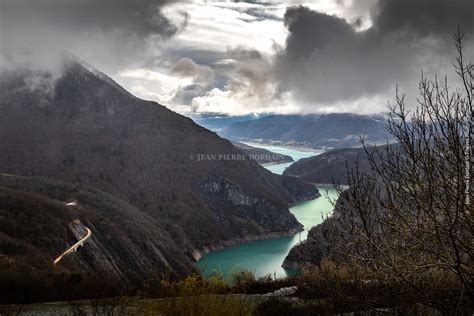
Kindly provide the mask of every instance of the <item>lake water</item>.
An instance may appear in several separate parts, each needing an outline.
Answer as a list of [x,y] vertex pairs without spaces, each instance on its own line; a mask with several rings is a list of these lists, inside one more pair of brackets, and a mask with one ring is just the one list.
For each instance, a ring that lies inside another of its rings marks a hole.
[[[330,186],[319,186],[321,197],[308,201],[301,202],[289,209],[294,214],[298,221],[304,225],[305,231],[292,236],[278,238],[266,240],[256,241],[231,246],[221,250],[212,252],[204,256],[197,262],[197,266],[203,271],[204,275],[209,276],[218,271],[227,277],[234,270],[246,269],[252,271],[256,277],[261,277],[269,274],[279,277],[284,277],[295,273],[295,271],[283,269],[281,265],[289,251],[294,245],[306,239],[307,231],[313,226],[321,223],[325,217],[331,213],[333,208],[330,200],[335,200],[337,197],[337,192]],[[271,146],[248,144],[255,147],[264,148],[280,154],[290,155],[296,161],[300,159],[320,154],[321,151],[304,151],[295,149]],[[284,164],[269,165],[265,167],[275,173],[281,174],[291,163],[282,163]]]
[[324,151],[320,150],[302,150],[284,147],[257,144],[253,143],[243,143],[253,147],[266,149],[279,154],[291,156],[293,158],[294,162],[291,162],[271,165],[267,165],[264,167],[273,172],[278,174],[282,174],[285,169],[293,163],[301,159],[321,154]]

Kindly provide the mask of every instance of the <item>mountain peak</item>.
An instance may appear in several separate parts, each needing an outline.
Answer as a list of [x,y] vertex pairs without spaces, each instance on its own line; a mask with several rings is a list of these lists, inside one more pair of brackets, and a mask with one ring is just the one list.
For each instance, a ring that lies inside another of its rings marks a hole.
[[84,76],[93,76],[105,82],[109,85],[114,88],[121,93],[123,93],[130,97],[137,98],[121,86],[109,76],[104,73],[93,66],[87,62],[73,54],[68,52],[63,54],[63,75],[67,75],[68,73],[77,75],[80,74]]
[[[263,239],[269,234],[281,236],[294,233],[302,227],[288,210],[288,206],[304,196],[317,194],[317,190],[313,185],[275,175],[251,160],[196,161],[193,157],[203,154],[243,154],[228,141],[197,125],[191,120],[154,103],[133,97],[106,75],[76,58],[68,58],[59,77],[49,81],[55,83],[51,94],[47,99],[39,86],[36,90],[25,89],[25,83],[33,77],[34,72],[19,74],[15,77],[3,78],[0,84],[0,168],[1,173],[57,179],[79,185],[91,186],[119,198],[149,216],[160,225],[158,230],[172,237],[177,244],[169,249],[178,254],[165,258],[171,267],[191,266],[191,259],[207,251],[247,239]],[[143,241],[154,239],[146,229],[141,237]],[[52,79],[51,75],[43,72],[37,76]],[[100,230],[100,219],[91,224]],[[179,264],[173,264],[173,260],[181,260]],[[138,269],[127,265],[133,272]],[[190,259],[182,264],[183,257]],[[157,262],[163,268],[163,262]]]

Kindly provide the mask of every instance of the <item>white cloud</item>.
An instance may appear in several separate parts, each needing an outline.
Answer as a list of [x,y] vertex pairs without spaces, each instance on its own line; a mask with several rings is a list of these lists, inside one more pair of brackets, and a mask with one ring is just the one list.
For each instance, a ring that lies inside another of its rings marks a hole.
[[192,83],[192,79],[188,78],[180,78],[180,77],[167,74],[165,72],[153,71],[145,69],[134,69],[132,70],[126,70],[119,73],[117,78],[119,83],[127,87],[132,93],[141,98],[158,102],[164,105],[168,105],[171,101],[174,94],[180,89]]
[[[243,45],[271,54],[274,43],[283,44],[286,37],[286,29],[281,21],[266,19],[260,19],[253,15],[246,13],[245,10],[251,8],[257,8],[266,12],[271,12],[276,8],[263,5],[228,2],[211,2],[198,1],[191,3],[183,3],[168,7],[164,13],[174,15],[176,14],[172,12],[186,11],[189,15],[187,27],[182,32],[167,43],[167,47],[174,47],[212,50],[221,52],[225,52],[228,47]],[[282,18],[284,12],[283,6],[280,13]]]
[[[177,25],[183,24],[183,11],[187,14],[187,25],[181,32],[166,42],[155,46],[155,57],[153,65],[148,69],[139,68],[120,72],[117,79],[139,97],[155,100],[181,113],[196,112],[212,112],[239,115],[250,113],[273,113],[322,112],[341,112],[354,111],[371,112],[384,110],[386,100],[379,96],[362,98],[348,104],[305,104],[294,98],[291,92],[276,92],[276,85],[270,77],[270,68],[277,49],[285,45],[288,32],[283,23],[283,18],[288,6],[297,5],[304,5],[323,13],[340,16],[352,23],[361,18],[360,29],[366,28],[370,23],[370,7],[376,0],[357,0],[272,1],[258,2],[210,1],[200,0],[191,2],[179,2],[164,9],[162,13]],[[237,47],[258,51],[262,55],[260,60],[248,61],[240,60],[228,52]],[[187,73],[173,71],[182,61],[193,70]]]

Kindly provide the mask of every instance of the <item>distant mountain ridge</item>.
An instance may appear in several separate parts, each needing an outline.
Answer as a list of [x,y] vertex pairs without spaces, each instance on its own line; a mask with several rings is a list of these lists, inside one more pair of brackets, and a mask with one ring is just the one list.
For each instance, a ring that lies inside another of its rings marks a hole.
[[220,131],[230,125],[235,123],[253,120],[259,118],[254,115],[250,114],[249,115],[235,116],[222,115],[207,113],[200,113],[202,114],[189,115],[197,124],[202,126],[208,129],[216,132]]
[[359,164],[359,170],[362,172],[370,172],[370,165],[364,148],[344,148],[329,151],[321,154],[321,155],[301,159],[288,167],[283,173],[283,175],[296,177],[303,180],[314,183],[327,184],[336,184],[347,185],[347,171],[346,167],[352,168],[358,160]]
[[367,143],[384,143],[393,139],[387,131],[385,127],[385,117],[380,115],[332,114],[315,114],[313,115],[277,115],[267,116],[260,119],[235,123],[230,125],[219,132],[220,135],[229,139],[237,141],[259,141],[267,143],[276,143],[288,145],[330,149],[333,148],[360,147],[360,136],[365,136]]
[[[154,102],[141,100],[133,96],[104,74],[74,59],[65,60],[60,77],[56,78],[47,72],[36,72],[24,69],[2,74],[0,81],[0,172],[22,176],[44,177],[94,187],[125,201],[157,221],[175,243],[169,246],[181,254],[179,258],[188,258],[183,267],[190,267],[191,259],[197,259],[207,251],[250,239],[262,239],[271,236],[291,235],[302,229],[287,207],[301,199],[316,197],[319,193],[315,186],[299,180],[273,174],[252,160],[243,161],[226,159],[197,161],[194,156],[204,154],[243,154],[228,141],[197,125],[190,119],[173,112]],[[171,267],[178,275],[193,271],[184,269]],[[151,235],[144,234],[145,242]]]
[[247,154],[249,159],[253,159],[262,164],[268,164],[292,162],[294,161],[292,157],[288,155],[279,154],[263,148],[259,148],[247,145],[243,143],[237,142],[233,142],[234,146],[235,146],[241,150],[246,154]]
[[[373,171],[367,153],[374,152],[375,147],[369,147],[363,148],[345,148],[332,150],[313,157],[304,158],[290,165],[283,173],[283,175],[297,178],[311,183],[347,185],[347,172],[357,166],[360,173],[371,174]],[[378,146],[379,153],[383,154],[386,146]],[[378,163],[380,159],[379,155],[374,155],[374,161]],[[388,145],[391,147],[400,146],[397,143]]]

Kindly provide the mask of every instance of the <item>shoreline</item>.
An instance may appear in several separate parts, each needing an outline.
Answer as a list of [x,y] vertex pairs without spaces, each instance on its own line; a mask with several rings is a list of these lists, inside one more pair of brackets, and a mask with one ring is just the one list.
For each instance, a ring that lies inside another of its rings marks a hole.
[[[330,183],[313,183],[316,187],[320,188],[334,188],[334,184]],[[349,185],[343,184],[338,185],[345,191],[346,190],[349,188]]]
[[283,237],[293,236],[305,230],[302,224],[298,225],[300,226],[294,228],[287,231],[267,232],[257,235],[251,235],[243,237],[239,237],[228,240],[216,242],[210,245],[199,248],[193,250],[192,255],[196,263],[203,257],[208,254],[212,252],[222,250],[228,247],[233,246],[239,244],[244,244],[249,242],[266,240],[275,239]]
[[[316,186],[318,190],[318,192],[312,195],[302,199],[289,204],[288,206],[290,210],[290,208],[299,204],[302,203],[316,199],[322,197],[322,195],[320,191],[319,192],[319,187]],[[293,212],[292,214],[294,215]],[[290,212],[291,214],[291,211]]]
[[[202,258],[212,252],[218,251],[238,244],[244,244],[250,242],[267,240],[296,235],[298,233],[304,231],[304,226],[302,225],[298,228],[296,227],[285,232],[282,231],[278,232],[268,232],[257,235],[251,235],[243,237],[234,238],[230,240],[216,242],[204,247],[194,249],[191,254],[193,259],[195,260],[195,264]],[[271,148],[280,148],[296,150],[318,154],[319,154],[325,151],[321,149],[315,149],[303,147],[303,148],[285,145],[279,145],[251,142],[246,142],[238,141],[248,146],[267,149],[271,151]],[[313,196],[304,199],[290,204],[287,206],[290,208],[297,205],[302,202],[310,201],[324,196],[322,191],[326,188],[333,188],[333,184],[325,184],[320,183],[314,184],[318,189],[318,193]],[[298,160],[290,162],[280,162],[260,163],[260,165],[264,167],[297,162]],[[292,267],[284,267],[286,256],[285,259],[280,265],[286,269],[290,268]],[[202,271],[198,266],[198,271]]]
[[254,140],[252,141],[239,141],[239,142],[252,147],[260,148],[263,146],[270,148],[280,148],[297,150],[305,152],[318,152],[319,154],[324,152],[327,151],[326,149],[309,147],[294,146],[281,144],[275,144],[267,142],[257,142]]
[[[244,244],[250,242],[267,240],[280,238],[283,237],[293,236],[305,230],[304,226],[300,222],[300,226],[294,228],[287,231],[267,232],[257,235],[250,235],[242,237],[239,237],[228,240],[216,242],[204,247],[194,249],[192,252],[192,257],[196,263],[203,257],[208,254],[212,252],[222,250],[228,247],[240,244]],[[320,191],[310,198],[304,199],[289,205],[289,209],[290,208],[304,202],[310,201],[316,199],[323,197]],[[331,184],[320,184],[322,185],[317,185],[319,190],[319,187],[326,187],[331,188]]]
[[272,166],[282,164],[293,163],[296,161],[292,160],[294,161],[288,161],[280,162],[276,161],[263,163],[259,163],[260,165],[265,167],[266,166]]

